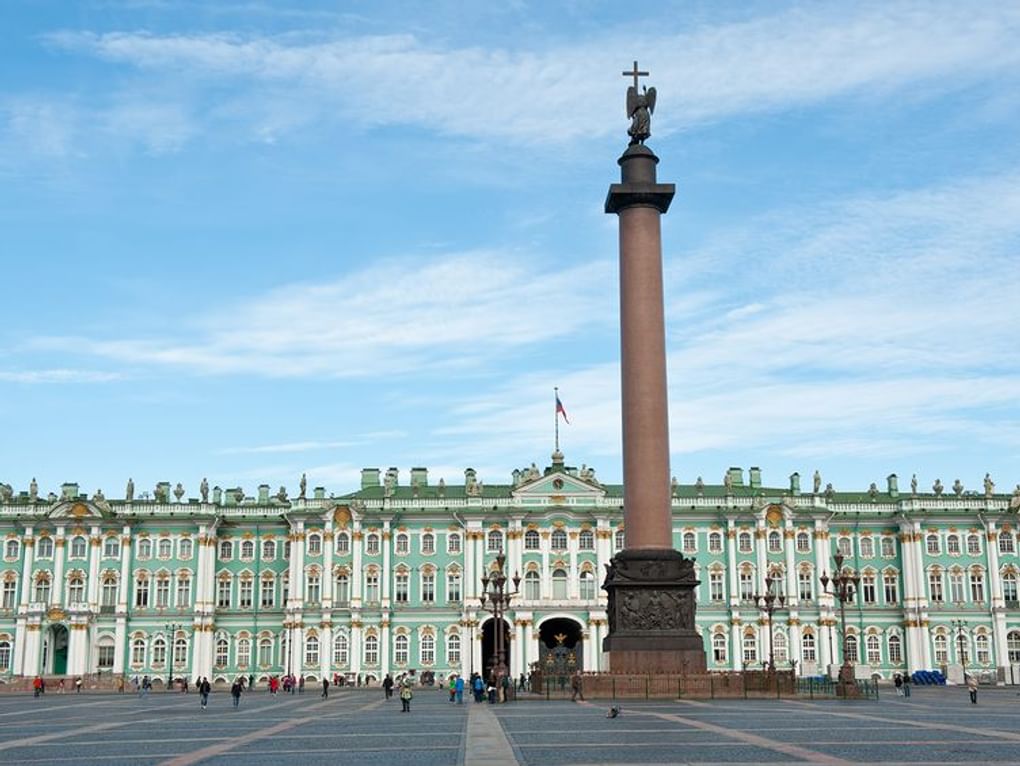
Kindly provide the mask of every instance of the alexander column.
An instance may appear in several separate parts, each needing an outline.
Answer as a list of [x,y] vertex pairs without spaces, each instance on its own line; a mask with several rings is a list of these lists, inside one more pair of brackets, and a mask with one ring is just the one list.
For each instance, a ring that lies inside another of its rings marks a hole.
[[627,91],[630,144],[619,160],[622,183],[610,185],[604,212],[619,215],[622,411],[625,548],[611,560],[603,587],[608,593],[609,633],[603,643],[610,672],[635,673],[705,672],[706,662],[702,639],[695,631],[695,612],[693,559],[685,558],[673,548],[669,450],[667,386],[660,217],[667,211],[676,191],[673,184],[658,184],[656,174],[657,156],[643,143],[650,135],[650,120],[656,104],[656,88],[638,89],[638,78],[649,73],[639,71],[636,60],[632,71],[622,73],[635,81]]

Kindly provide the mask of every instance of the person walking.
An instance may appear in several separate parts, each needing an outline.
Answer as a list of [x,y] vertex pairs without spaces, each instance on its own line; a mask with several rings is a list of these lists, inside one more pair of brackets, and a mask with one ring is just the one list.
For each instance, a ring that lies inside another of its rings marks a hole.
[[141,685],[141,691],[142,697],[146,697],[151,689],[152,684],[150,679],[148,675],[145,675],[142,680]]
[[474,677],[472,684],[472,688],[474,693],[476,703],[482,703],[484,698],[485,685],[481,675],[477,674]]
[[34,697],[38,698],[42,692],[42,681],[41,677],[37,675],[33,680],[33,685]]
[[328,691],[330,683],[327,677],[322,678],[322,686],[323,688],[321,696],[324,699],[328,699],[329,693]]
[[399,695],[401,700],[402,708],[401,712],[410,712],[410,706],[413,696],[413,692],[410,679],[405,679],[402,684]]
[[75,679],[75,688],[76,694],[80,694],[83,685],[83,681],[80,676]]
[[384,692],[384,699],[388,700],[393,696],[393,690],[394,682],[391,674],[388,673],[382,683],[383,688]]
[[449,702],[454,703],[456,699],[456,682],[457,676],[453,673],[448,680]]
[[571,683],[572,695],[571,700],[576,702],[579,696],[582,702],[585,701],[583,693],[583,680],[579,670],[574,673],[571,679]]
[[905,698],[910,698],[911,694],[911,686],[912,680],[909,671],[903,675],[903,694]]
[[118,694],[124,694],[125,684],[123,674],[117,678],[117,686],[116,686]]
[[977,704],[977,700],[978,686],[976,676],[973,674],[968,674],[966,681],[971,703],[973,704]]
[[240,679],[235,679],[231,688],[231,695],[233,699],[233,707],[238,709],[242,690],[242,683]]
[[459,705],[463,704],[463,698],[465,682],[462,676],[458,675],[455,682],[455,689],[456,703]]
[[299,678],[298,685],[298,692],[303,694],[305,687],[305,676],[303,675]]
[[65,691],[65,679],[61,678],[59,682],[58,683],[58,694],[63,694]]
[[903,681],[902,676],[897,672],[894,676],[894,684],[897,696],[903,696]]
[[207,708],[209,696],[211,692],[211,686],[207,678],[208,677],[203,677],[198,688],[200,695],[201,709],[204,710]]

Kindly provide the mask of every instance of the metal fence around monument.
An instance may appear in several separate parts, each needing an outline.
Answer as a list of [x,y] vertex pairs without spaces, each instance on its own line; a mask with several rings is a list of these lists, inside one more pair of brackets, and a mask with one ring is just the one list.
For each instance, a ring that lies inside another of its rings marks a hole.
[[[592,673],[582,675],[580,695],[587,699],[629,700],[652,699],[835,699],[843,697],[842,690],[837,683],[827,678],[800,678],[789,672],[780,671],[775,673],[749,671],[678,675],[666,674],[637,675],[633,674]],[[529,691],[518,695],[518,699],[538,699],[557,700],[572,699],[574,695],[571,676],[537,676],[532,679]],[[846,698],[861,699],[878,699],[878,685],[873,681],[858,681]]]

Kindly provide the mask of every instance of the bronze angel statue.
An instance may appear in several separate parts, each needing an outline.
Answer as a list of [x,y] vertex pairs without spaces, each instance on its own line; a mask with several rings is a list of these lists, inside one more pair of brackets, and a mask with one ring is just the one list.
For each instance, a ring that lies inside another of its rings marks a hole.
[[654,111],[656,100],[656,89],[643,86],[642,93],[634,86],[629,86],[627,92],[627,114],[631,121],[631,125],[627,132],[631,138],[630,145],[643,144],[646,139],[650,137],[650,123],[651,115]]

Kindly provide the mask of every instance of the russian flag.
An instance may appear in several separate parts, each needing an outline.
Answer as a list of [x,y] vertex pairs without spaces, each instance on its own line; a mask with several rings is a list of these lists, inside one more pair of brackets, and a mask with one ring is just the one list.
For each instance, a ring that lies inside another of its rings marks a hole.
[[556,398],[556,411],[557,415],[562,415],[565,422],[569,425],[569,420],[565,409],[557,393]]

